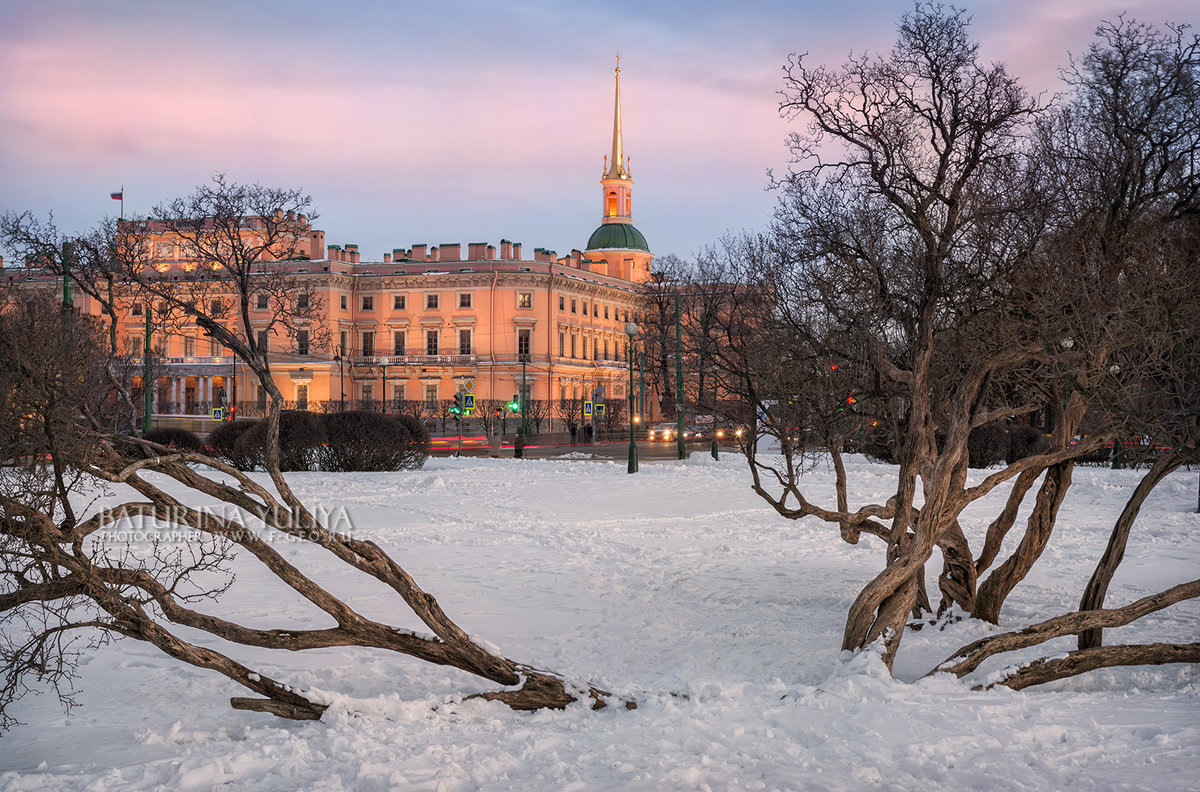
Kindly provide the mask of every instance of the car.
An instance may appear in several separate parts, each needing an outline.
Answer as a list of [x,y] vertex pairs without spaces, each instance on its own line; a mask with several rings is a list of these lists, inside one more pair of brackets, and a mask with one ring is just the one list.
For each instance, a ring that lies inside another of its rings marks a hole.
[[652,426],[648,431],[648,441],[668,441],[675,438],[676,428],[676,424],[666,423],[660,423]]
[[742,426],[723,426],[716,429],[716,439],[719,441],[734,442],[740,439],[746,435],[746,429]]
[[[651,427],[648,432],[648,440],[653,441],[672,441],[677,438],[678,428],[676,423],[659,423]],[[693,430],[685,428],[684,435],[684,439],[693,439]]]

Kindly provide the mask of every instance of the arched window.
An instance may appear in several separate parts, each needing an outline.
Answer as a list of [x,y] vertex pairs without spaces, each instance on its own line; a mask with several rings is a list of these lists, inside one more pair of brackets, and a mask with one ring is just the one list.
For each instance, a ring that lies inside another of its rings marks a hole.
[[631,189],[625,193],[625,213],[627,216],[631,216]]
[[615,216],[617,213],[617,193],[614,191],[610,191],[607,196],[606,216]]

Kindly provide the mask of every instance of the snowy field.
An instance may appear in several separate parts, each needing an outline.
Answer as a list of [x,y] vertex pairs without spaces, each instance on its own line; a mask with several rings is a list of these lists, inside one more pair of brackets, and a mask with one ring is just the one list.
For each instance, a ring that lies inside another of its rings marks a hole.
[[[296,474],[289,477],[304,500],[324,507],[391,552],[460,624],[510,657],[636,698],[639,708],[523,713],[463,696],[496,687],[482,679],[379,651],[332,649],[292,655],[225,646],[235,657],[332,705],[320,722],[297,723],[230,709],[228,699],[246,692],[218,675],[175,662],[146,644],[120,640],[85,659],[80,669],[78,708],[65,716],[53,695],[28,697],[12,709],[23,725],[0,739],[0,790],[589,790],[1192,790],[1200,788],[1200,672],[1190,665],[1104,670],[1027,691],[971,692],[970,685],[1016,658],[993,659],[967,680],[921,677],[957,647],[996,629],[970,621],[906,634],[892,679],[874,654],[839,654],[844,615],[851,600],[882,564],[882,548],[871,536],[850,547],[825,523],[783,521],[750,491],[744,459],[696,455],[686,463],[647,464],[632,477],[623,463],[523,460],[431,459],[422,471],[387,474]],[[1074,609],[1115,516],[1141,474],[1081,467],[1046,555],[1007,601],[1002,628],[1011,629]],[[1200,516],[1195,514],[1197,473],[1192,470],[1167,479],[1145,506],[1107,601],[1115,606],[1199,576]],[[318,614],[246,563],[216,610],[261,627],[325,627]],[[389,593],[297,543],[277,544],[286,555],[317,567],[317,577],[364,612],[400,626],[420,627]],[[1195,641],[1200,633],[1200,603],[1192,600],[1105,635],[1108,642]],[[882,500],[892,484],[889,467],[852,461],[855,501]],[[1003,492],[986,509],[968,512],[964,526],[975,550]],[[1074,642],[1061,639],[1024,657],[1065,652]],[[831,474],[817,471],[814,486],[830,488]],[[927,569],[934,598],[939,557]]]

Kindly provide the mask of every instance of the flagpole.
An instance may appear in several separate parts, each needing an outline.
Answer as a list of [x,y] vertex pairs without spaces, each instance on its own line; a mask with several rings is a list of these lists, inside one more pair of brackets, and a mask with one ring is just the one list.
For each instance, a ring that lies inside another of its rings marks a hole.
[[122,183],[121,190],[121,200],[120,215],[120,219],[123,220],[123,211],[124,197],[123,199],[124,192],[124,188]]

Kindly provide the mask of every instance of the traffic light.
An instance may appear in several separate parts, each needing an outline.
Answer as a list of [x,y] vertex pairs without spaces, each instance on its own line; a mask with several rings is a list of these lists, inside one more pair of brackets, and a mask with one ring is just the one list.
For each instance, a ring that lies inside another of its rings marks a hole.
[[512,400],[507,406],[511,412],[516,413],[520,411],[520,405],[519,398],[518,394],[514,394]]
[[501,418],[502,416],[502,410],[500,407],[496,407],[495,410],[495,417],[497,418]]
[[455,392],[452,406],[449,408],[449,412],[455,415],[461,415],[463,411],[463,394],[460,392]]

